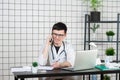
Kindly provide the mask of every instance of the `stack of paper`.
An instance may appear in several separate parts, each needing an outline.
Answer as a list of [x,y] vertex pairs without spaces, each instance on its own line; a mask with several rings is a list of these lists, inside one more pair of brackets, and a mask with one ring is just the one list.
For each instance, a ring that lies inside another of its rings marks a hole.
[[[20,72],[31,71],[31,67],[27,66],[22,66],[24,67],[17,67],[11,68],[11,72]],[[38,66],[38,69],[43,70],[53,70],[53,67],[51,66]]]
[[25,67],[20,67],[16,68],[18,67],[14,68],[11,68],[11,72],[22,72],[27,71],[31,71],[31,67],[27,66],[23,66]]

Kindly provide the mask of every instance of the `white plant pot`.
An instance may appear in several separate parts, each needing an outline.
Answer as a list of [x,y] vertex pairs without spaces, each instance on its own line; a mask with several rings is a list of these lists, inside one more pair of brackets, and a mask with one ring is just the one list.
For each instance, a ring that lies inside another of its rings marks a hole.
[[109,62],[110,64],[109,58],[110,57],[106,56],[105,61],[105,66],[108,67],[109,67]]
[[96,33],[92,33],[92,40],[96,40]]
[[114,56],[106,56],[106,57],[105,61],[110,62],[112,62],[112,57]]
[[113,41],[113,36],[107,36],[108,41]]
[[105,66],[108,67],[109,67],[110,62],[112,62],[112,57],[114,56],[106,56],[105,61]]
[[37,73],[38,69],[38,67],[32,67],[32,73]]

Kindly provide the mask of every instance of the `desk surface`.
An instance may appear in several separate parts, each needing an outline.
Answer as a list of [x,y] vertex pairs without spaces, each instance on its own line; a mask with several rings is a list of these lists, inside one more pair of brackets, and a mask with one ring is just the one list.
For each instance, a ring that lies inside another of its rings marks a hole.
[[53,76],[51,77],[60,76],[69,76],[80,75],[84,75],[97,74],[103,74],[107,73],[105,74],[110,73],[108,74],[115,73],[120,73],[120,70],[109,70],[103,71],[96,69],[87,70],[79,71],[69,71],[61,69],[55,69],[57,70],[45,71],[47,72],[42,72],[38,70],[38,72],[34,74],[31,72],[15,72],[13,73],[16,78],[29,78],[33,77],[31,78],[38,77],[48,77]]

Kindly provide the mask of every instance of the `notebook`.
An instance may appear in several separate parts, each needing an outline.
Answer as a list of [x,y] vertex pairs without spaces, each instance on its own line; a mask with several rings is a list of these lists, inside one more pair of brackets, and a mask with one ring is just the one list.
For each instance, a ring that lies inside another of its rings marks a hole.
[[75,60],[73,68],[68,68],[70,67],[67,68],[63,68],[66,70],[76,71],[77,70],[86,70],[95,68],[97,57],[98,50],[85,50],[83,51],[77,51]]

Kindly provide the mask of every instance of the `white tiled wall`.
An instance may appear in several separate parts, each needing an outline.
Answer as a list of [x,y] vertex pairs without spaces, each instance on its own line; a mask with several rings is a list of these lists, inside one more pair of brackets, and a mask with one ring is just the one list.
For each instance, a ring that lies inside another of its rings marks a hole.
[[[72,43],[75,49],[78,50],[83,50],[84,34],[84,14],[88,13],[89,12],[89,8],[84,4],[83,4],[81,0],[0,0],[0,80],[13,80],[13,76],[10,72],[10,67],[17,66],[31,65],[31,62],[37,60],[39,52],[39,49],[42,44],[46,38],[49,33],[50,35],[51,27],[52,27],[54,23],[61,21],[65,23],[68,27],[68,34],[66,40]],[[120,1],[118,0],[106,0],[103,3],[104,6],[99,10],[102,11],[102,15],[101,20],[116,20],[117,15],[120,11]],[[108,29],[109,26],[106,27],[109,24],[104,24],[103,28],[99,29],[102,31]],[[100,50],[104,49],[100,45]],[[100,53],[100,55],[103,59],[103,54],[101,55]],[[104,32],[99,35],[102,36]],[[110,25],[110,26],[114,26],[115,25]]]

